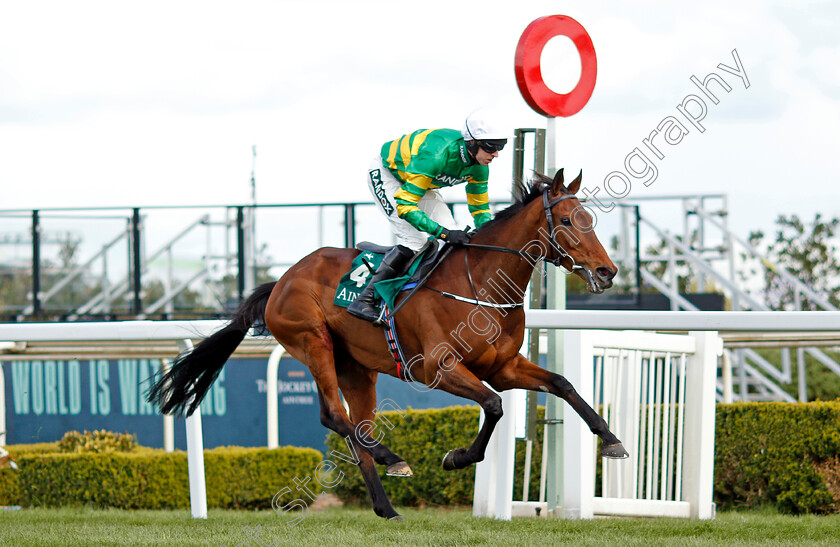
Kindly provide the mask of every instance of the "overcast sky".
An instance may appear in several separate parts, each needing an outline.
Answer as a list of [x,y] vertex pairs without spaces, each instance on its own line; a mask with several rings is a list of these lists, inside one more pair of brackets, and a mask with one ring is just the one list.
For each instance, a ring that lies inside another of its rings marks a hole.
[[[779,213],[839,215],[837,156],[840,148],[840,5],[836,2],[549,2],[355,1],[125,2],[2,2],[0,35],[0,209],[120,205],[238,204],[250,201],[251,146],[256,145],[257,201],[267,203],[370,200],[363,179],[365,167],[382,143],[418,128],[460,127],[465,115],[478,106],[497,107],[515,127],[544,127],[546,122],[523,102],[514,78],[514,52],[521,33],[531,21],[543,15],[564,14],[579,20],[591,35],[598,57],[598,80],[590,103],[574,117],[558,119],[558,164],[574,172],[583,169],[585,187],[602,187],[607,174],[624,168],[625,159],[669,115],[681,120],[689,131],[678,144],[663,147],[664,159],[656,159],[657,179],[648,187],[635,180],[629,197],[699,193],[727,193],[732,226],[744,236],[752,228],[768,228]],[[701,94],[689,77],[705,78],[713,70],[725,79],[732,91],[719,90],[717,106],[708,101],[703,133],[682,118],[676,107],[690,94]],[[544,77],[557,92],[574,86],[579,65],[567,39],[551,41],[543,56]],[[491,198],[509,197],[511,151],[507,148],[491,169]],[[732,52],[736,49],[749,83],[716,67],[736,67]]]

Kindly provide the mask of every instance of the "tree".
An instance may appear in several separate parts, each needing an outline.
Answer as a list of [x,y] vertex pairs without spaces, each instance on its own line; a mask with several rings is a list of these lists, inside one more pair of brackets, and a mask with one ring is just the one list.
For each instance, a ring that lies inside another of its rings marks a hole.
[[[834,218],[824,222],[822,215],[817,212],[812,223],[805,223],[796,215],[786,216],[781,214],[776,221],[777,228],[774,241],[767,241],[763,232],[755,231],[750,234],[749,242],[767,256],[766,268],[762,268],[764,283],[763,295],[766,304],[773,310],[789,310],[796,309],[796,289],[781,277],[774,266],[781,266],[816,292],[824,296],[833,306],[840,306],[840,257],[836,238],[840,224],[840,219]],[[801,310],[816,310],[822,308],[805,295],[800,295]],[[758,274],[754,265],[743,277]]]

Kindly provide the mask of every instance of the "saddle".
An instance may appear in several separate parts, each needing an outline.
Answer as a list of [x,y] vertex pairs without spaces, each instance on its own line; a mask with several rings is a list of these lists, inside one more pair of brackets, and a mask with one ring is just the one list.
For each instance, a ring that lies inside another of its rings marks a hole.
[[[377,269],[384,256],[392,247],[380,245],[371,242],[365,241],[357,244],[356,249],[363,251],[353,260],[350,270],[343,275],[336,289],[334,304],[346,308],[358,295],[367,283],[372,272]],[[436,240],[430,239],[415,255],[409,263],[402,275],[389,280],[377,283],[376,288],[379,295],[392,308],[397,294],[401,291],[415,288],[436,265],[441,257]]]
[[[406,268],[406,272],[412,272],[403,289],[412,288],[407,286],[416,283],[426,275],[434,266],[440,255],[440,247],[435,240],[429,239],[427,243],[416,253]],[[372,252],[383,255],[390,251],[393,247],[379,245],[368,241],[358,242],[355,248],[362,251]],[[419,263],[415,268],[415,263],[419,261]]]
[[[419,382],[406,364],[406,359],[398,338],[394,314],[401,305],[394,309],[394,301],[397,293],[407,290],[412,290],[402,302],[409,299],[413,294],[425,281],[438,264],[448,253],[451,247],[445,246],[448,251],[440,252],[441,248],[434,239],[429,239],[425,245],[417,252],[405,269],[408,274],[388,281],[378,283],[376,289],[385,302],[383,307],[385,334],[386,342],[392,357],[397,365],[397,377],[404,382],[413,383]],[[357,244],[356,248],[362,251],[384,256],[392,248],[365,241]],[[390,295],[388,289],[396,289]],[[379,289],[384,284],[384,290]]]

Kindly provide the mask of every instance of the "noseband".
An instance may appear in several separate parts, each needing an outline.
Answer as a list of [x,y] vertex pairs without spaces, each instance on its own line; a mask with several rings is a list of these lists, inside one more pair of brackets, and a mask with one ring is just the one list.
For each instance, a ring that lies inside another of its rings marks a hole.
[[551,209],[558,203],[566,199],[574,198],[575,194],[564,194],[549,202],[548,189],[543,192],[542,198],[548,227],[548,243],[557,255],[553,258],[544,257],[543,260],[552,264],[558,267],[563,267],[561,263],[564,258],[568,258],[571,262],[571,271],[579,269],[583,269],[583,267],[577,264],[572,256],[560,245],[555,236],[555,228]]

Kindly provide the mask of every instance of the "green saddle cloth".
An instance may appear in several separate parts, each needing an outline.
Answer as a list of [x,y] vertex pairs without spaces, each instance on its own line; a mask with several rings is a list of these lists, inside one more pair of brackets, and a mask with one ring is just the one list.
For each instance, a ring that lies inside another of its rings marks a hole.
[[[355,300],[366,285],[372,275],[370,270],[363,260],[367,261],[375,271],[381,263],[384,255],[368,251],[362,251],[353,261],[350,270],[342,276],[336,290],[334,301],[335,305],[346,308]],[[398,277],[382,281],[375,284],[375,291],[386,303],[391,310],[394,306],[394,301],[397,295],[415,272],[422,260],[423,255],[414,261],[406,274]]]

